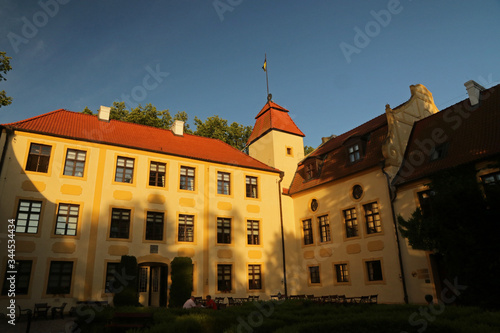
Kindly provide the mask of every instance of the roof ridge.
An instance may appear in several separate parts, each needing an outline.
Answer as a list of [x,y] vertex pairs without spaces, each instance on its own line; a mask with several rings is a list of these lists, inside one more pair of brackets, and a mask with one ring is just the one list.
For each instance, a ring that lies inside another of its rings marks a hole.
[[29,118],[14,122],[3,124],[0,125],[7,126],[11,126],[14,124],[22,124],[41,118],[45,117],[50,116],[55,113],[63,111],[71,112],[73,112],[65,109],[59,109],[51,111],[50,112],[34,116]]

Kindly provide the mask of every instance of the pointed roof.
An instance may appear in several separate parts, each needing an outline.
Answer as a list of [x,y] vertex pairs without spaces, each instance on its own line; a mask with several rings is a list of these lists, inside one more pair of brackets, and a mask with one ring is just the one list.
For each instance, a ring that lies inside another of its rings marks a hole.
[[[354,174],[380,165],[380,162],[384,159],[381,148],[387,134],[388,126],[386,114],[382,114],[377,117],[341,135],[332,138],[320,146],[303,160],[299,164],[289,189],[288,194],[292,195],[296,193],[316,187]],[[365,138],[366,141],[365,154],[361,160],[355,163],[350,163],[347,151],[349,141],[356,138]],[[305,168],[306,164],[316,159],[320,165],[320,169],[318,177],[310,180],[306,180]]]
[[288,114],[289,110],[286,109],[277,104],[272,101],[268,101],[255,118],[256,120],[253,130],[247,142],[248,145],[272,130],[276,130],[300,136],[305,137],[304,133],[299,129]]
[[2,125],[13,130],[29,132],[90,142],[94,142],[178,156],[224,164],[244,167],[273,172],[280,171],[255,159],[233,147],[219,140],[188,134],[182,136],[174,135],[172,131],[148,126],[115,120],[102,121],[95,116],[60,109],[21,121]]

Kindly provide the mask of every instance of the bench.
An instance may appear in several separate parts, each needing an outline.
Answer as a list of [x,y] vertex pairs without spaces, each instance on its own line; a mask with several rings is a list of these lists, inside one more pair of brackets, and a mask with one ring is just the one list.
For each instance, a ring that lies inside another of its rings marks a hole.
[[128,313],[116,312],[113,316],[111,320],[105,327],[110,329],[114,332],[124,332],[129,329],[141,329],[149,327],[153,319],[153,313]]

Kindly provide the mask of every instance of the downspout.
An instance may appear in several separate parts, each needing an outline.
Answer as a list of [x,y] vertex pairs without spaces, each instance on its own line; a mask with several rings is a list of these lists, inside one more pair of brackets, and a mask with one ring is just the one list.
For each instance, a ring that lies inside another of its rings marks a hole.
[[0,143],[1,141],[1,133],[4,129],[5,131],[5,142],[2,148],[2,152],[0,162],[0,176],[2,173],[3,167],[5,159],[6,153],[8,147],[9,133],[9,129],[8,129],[5,127],[0,127]]
[[287,285],[286,270],[285,249],[284,233],[283,220],[282,199],[282,195],[281,184],[283,180],[284,176],[284,172],[280,172],[280,179],[278,182],[279,204],[280,217],[281,229],[282,255],[283,254],[282,258],[283,262],[283,274],[284,294],[286,300],[288,298]]
[[396,198],[396,193],[392,189],[390,179],[390,177],[385,170],[385,163],[384,160],[381,164],[381,169],[383,173],[386,177],[390,198],[390,203],[393,220],[395,231],[396,241],[397,245],[398,257],[401,275],[402,283],[403,287],[404,299],[405,304],[408,304],[409,300],[408,301],[408,296],[406,282],[402,257],[398,229],[394,206],[394,201]]

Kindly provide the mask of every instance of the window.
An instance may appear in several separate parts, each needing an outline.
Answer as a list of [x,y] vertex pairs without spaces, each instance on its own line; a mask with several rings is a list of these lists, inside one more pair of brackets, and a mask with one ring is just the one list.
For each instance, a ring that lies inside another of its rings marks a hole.
[[317,199],[312,199],[310,206],[310,208],[314,213],[317,210],[319,205]]
[[105,289],[105,293],[114,293],[116,287],[118,290],[118,286],[114,284],[117,282],[119,283],[119,277],[118,279],[119,272],[117,271],[119,264],[120,263],[114,263],[108,262],[107,265],[106,276]]
[[431,200],[435,193],[431,190],[425,190],[427,191],[422,191],[417,193],[420,207],[422,214],[424,217],[428,217],[432,215],[432,209]]
[[430,156],[430,161],[432,161],[440,159],[446,156],[447,155],[448,147],[448,143],[446,142],[437,146],[431,151]]
[[303,225],[303,229],[304,245],[314,244],[313,243],[313,236],[312,223],[311,219],[307,219],[302,221]]
[[17,213],[16,226],[16,233],[26,233],[35,234],[38,232],[38,228],[41,214],[42,202],[40,201],[20,200]]
[[342,283],[349,282],[349,276],[347,264],[343,263],[344,264],[335,264],[336,280],[338,283]]
[[247,220],[247,244],[250,245],[259,245],[260,243],[259,230],[259,221],[255,220]]
[[363,194],[363,188],[358,184],[356,185],[354,185],[352,189],[352,194],[353,198],[357,200],[361,198]]
[[150,186],[163,187],[165,187],[166,163],[155,162],[151,162],[150,164],[149,183]]
[[129,238],[130,220],[131,210],[127,209],[123,209],[113,208],[112,213],[110,233],[110,238],[120,238],[127,239]]
[[220,244],[230,244],[231,242],[231,219],[227,218],[217,218],[217,243]]
[[257,290],[262,289],[261,276],[261,265],[249,265],[248,268],[248,285],[249,290]]
[[349,162],[352,163],[353,163],[361,159],[360,146],[359,144],[354,144],[348,148]]
[[77,226],[79,214],[79,205],[69,204],[65,204],[61,203],[59,205],[56,219],[56,223],[55,234],[58,235],[62,235],[75,236],[77,232]]
[[251,198],[257,198],[258,196],[257,178],[255,177],[250,176],[246,176],[246,197]]
[[223,292],[228,292],[232,290],[232,279],[231,275],[232,271],[232,265],[228,264],[220,264],[218,265],[217,266],[217,290]]
[[13,271],[17,272],[15,275],[15,288],[14,290],[16,295],[28,295],[32,266],[32,260],[15,260],[15,266],[11,268],[10,264],[6,267],[6,271],[1,295],[8,295],[11,291],[11,281],[6,279],[10,274],[7,272]]
[[181,242],[193,242],[194,240],[194,216],[190,215],[179,215],[178,230],[178,241]]
[[145,240],[155,240],[159,241],[163,240],[164,220],[164,213],[160,212],[147,212],[146,225],[146,233]]
[[365,205],[363,205],[365,213],[365,217],[367,228],[367,233],[369,234],[380,233],[382,230],[378,204],[375,201],[374,203],[370,203]]
[[138,285],[139,283],[138,291],[141,292],[147,292],[148,278],[148,267],[140,267],[139,270],[139,276],[138,281],[139,279]]
[[381,264],[380,260],[375,260],[373,261],[366,261],[366,265],[368,280],[371,281],[381,281],[383,280]]
[[326,215],[318,217],[319,227],[320,242],[328,242],[331,240],[330,233],[330,229],[328,217],[329,216]]
[[65,165],[63,174],[67,176],[83,177],[86,159],[86,152],[84,151],[72,149],[68,149],[67,151]]
[[496,173],[492,173],[482,176],[481,179],[485,187],[489,186],[496,187],[500,186],[500,172],[494,172]]
[[350,208],[352,209],[347,209],[343,211],[344,218],[346,231],[346,237],[348,238],[355,237],[359,236],[358,231],[358,226],[356,209],[354,208]]
[[67,261],[52,261],[50,265],[49,275],[47,288],[46,293],[49,294],[56,294],[60,295],[65,294],[69,294],[71,290],[71,285],[73,266],[73,262]]
[[217,193],[220,194],[226,195],[230,195],[230,173],[218,172],[217,177]]
[[30,146],[30,149],[26,167],[26,171],[32,171],[44,173],[48,173],[48,169],[51,152],[51,146],[44,145],[32,143]]
[[311,266],[309,267],[310,279],[310,283],[313,284],[319,284],[320,282],[320,275],[319,266]]
[[305,165],[306,175],[306,180],[308,180],[312,179],[316,177],[316,164],[314,161]]
[[195,169],[190,167],[181,166],[180,173],[180,189],[185,190],[194,191],[195,189]]
[[116,169],[115,180],[117,182],[132,183],[133,181],[134,165],[135,160],[132,158],[121,157],[117,157]]
[[485,193],[488,199],[489,199],[493,201],[500,198],[500,172],[496,172],[481,177]]
[[291,147],[287,147],[286,150],[286,155],[289,156],[293,156],[293,149]]

